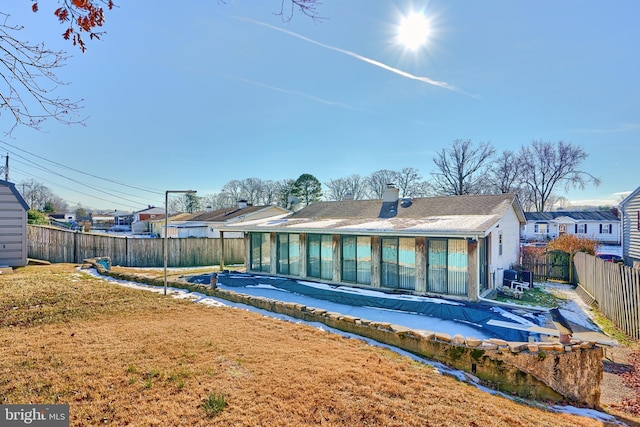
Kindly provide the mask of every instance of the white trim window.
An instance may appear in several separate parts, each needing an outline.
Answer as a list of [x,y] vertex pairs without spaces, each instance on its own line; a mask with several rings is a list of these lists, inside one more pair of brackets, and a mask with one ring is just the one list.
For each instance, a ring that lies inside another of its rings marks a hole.
[[600,224],[600,234],[612,234],[613,232],[613,225],[611,224]]
[[548,234],[549,228],[548,224],[546,223],[538,223],[534,224],[534,233],[537,234],[541,234],[545,235]]

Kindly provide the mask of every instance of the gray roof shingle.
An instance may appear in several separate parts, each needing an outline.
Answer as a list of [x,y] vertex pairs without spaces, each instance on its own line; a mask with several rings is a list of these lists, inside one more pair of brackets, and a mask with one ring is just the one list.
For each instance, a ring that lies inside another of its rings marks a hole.
[[351,200],[328,202],[316,202],[288,216],[279,219],[250,221],[239,224],[233,224],[224,228],[236,231],[283,232],[322,232],[328,230],[336,233],[353,234],[384,234],[479,235],[484,233],[501,220],[509,210],[514,208],[520,222],[524,223],[524,216],[516,197],[508,194],[500,195],[472,195],[401,199],[396,202],[382,202],[382,200]]

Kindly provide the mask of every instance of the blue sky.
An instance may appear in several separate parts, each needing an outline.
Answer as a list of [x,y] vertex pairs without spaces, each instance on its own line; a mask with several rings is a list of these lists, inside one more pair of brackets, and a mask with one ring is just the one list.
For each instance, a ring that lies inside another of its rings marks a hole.
[[[33,178],[43,183],[70,204],[102,209],[137,210],[149,205],[164,206],[164,190],[196,189],[200,196],[218,192],[230,180],[254,177],[266,180],[294,179],[307,172],[324,182],[354,174],[367,175],[379,169],[416,168],[428,180],[436,153],[458,139],[492,143],[498,151],[516,150],[534,140],[565,141],[581,146],[589,155],[582,168],[603,181],[599,187],[557,192],[575,205],[615,203],[640,185],[631,175],[640,154],[640,64],[638,49],[640,4],[636,0],[605,1],[418,1],[326,0],[318,6],[318,14],[328,19],[317,22],[296,13],[288,24],[279,17],[280,0],[240,1],[190,0],[172,8],[150,0],[118,0],[117,8],[107,13],[106,33],[100,41],[90,41],[84,54],[60,38],[63,29],[51,14],[55,4],[40,4],[40,13],[34,14],[27,3],[12,5],[10,22],[23,24],[25,40],[46,42],[73,55],[57,75],[69,84],[53,93],[83,101],[86,126],[67,126],[49,120],[40,132],[21,127],[10,137],[0,137],[0,154],[10,153],[12,182]],[[396,42],[399,21],[412,11],[423,13],[431,22],[428,42],[412,51]],[[0,126],[9,127],[7,115],[1,115]]]

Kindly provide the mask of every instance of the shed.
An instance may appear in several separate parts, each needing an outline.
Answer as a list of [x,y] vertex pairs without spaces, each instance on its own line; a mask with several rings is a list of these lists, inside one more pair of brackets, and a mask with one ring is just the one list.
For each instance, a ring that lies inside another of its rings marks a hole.
[[0,179],[0,266],[7,266],[12,267],[25,266],[27,263],[27,213],[29,206],[16,188],[14,184]]

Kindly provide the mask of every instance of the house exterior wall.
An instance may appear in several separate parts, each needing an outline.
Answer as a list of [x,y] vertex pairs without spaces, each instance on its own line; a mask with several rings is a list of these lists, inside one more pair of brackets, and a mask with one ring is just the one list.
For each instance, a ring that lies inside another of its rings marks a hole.
[[622,232],[623,236],[622,241],[622,252],[625,264],[634,266],[636,268],[640,268],[640,188],[623,201],[622,207],[623,217]]
[[27,265],[27,209],[14,193],[15,189],[12,184],[2,184],[0,187],[0,266],[18,267]]
[[502,283],[504,270],[509,269],[514,265],[519,263],[520,249],[520,223],[514,211],[510,209],[496,226],[492,230],[488,238],[489,242],[489,270],[493,279],[491,286],[493,288]]
[[[527,223],[523,225],[522,229],[521,236],[524,241],[546,241],[554,239],[558,236],[558,224],[553,221],[527,221]],[[546,229],[542,231],[539,228],[536,232],[536,225],[542,226]]]
[[[521,226],[526,219],[516,199],[501,200],[502,206],[487,207],[484,199],[471,200],[463,198],[451,202],[434,198],[437,212],[454,212],[441,219],[424,200],[403,207],[417,206],[407,217],[416,223],[396,222],[390,228],[385,215],[396,212],[388,204],[374,210],[370,203],[356,206],[352,204],[330,204],[317,206],[325,216],[315,214],[313,209],[289,220],[248,222],[228,225],[228,231],[242,231],[247,233],[246,267],[249,273],[267,273],[285,277],[305,279],[347,286],[381,289],[475,301],[495,290],[497,281],[502,282],[503,271],[519,263]],[[292,235],[299,236],[299,258],[292,258],[289,242]],[[469,210],[470,205],[460,206],[461,199],[466,203],[477,203],[483,209],[481,214]],[[362,207],[358,213],[367,212],[365,216],[353,217],[353,210]],[[342,222],[341,209],[346,209],[346,223]],[[433,225],[432,218],[442,222],[442,228]],[[488,199],[491,204],[496,199]]]
[[[464,238],[436,237],[431,240],[444,242],[459,248],[461,240],[466,250],[467,258],[464,263],[467,269],[465,288],[461,294],[460,282],[456,279],[454,284],[450,284],[451,293],[446,290],[437,291],[429,290],[428,277],[429,273],[427,263],[429,262],[428,245],[429,238],[422,236],[411,238],[414,242],[415,252],[415,278],[409,289],[401,286],[391,287],[383,286],[381,279],[382,252],[380,236],[370,236],[371,254],[371,282],[367,284],[342,281],[342,266],[343,256],[341,248],[341,234],[321,233],[331,238],[331,278],[309,277],[307,268],[308,252],[308,234],[300,234],[300,273],[293,276],[278,273],[277,233],[249,233],[245,240],[246,244],[247,272],[254,273],[268,273],[274,275],[321,281],[345,285],[393,290],[397,289],[406,290],[419,294],[430,294],[474,301],[478,299],[479,279],[479,265],[478,240]],[[255,263],[252,259],[252,243],[251,234],[260,234],[269,238],[269,264]],[[452,256],[459,261],[458,253],[454,248],[446,257]],[[450,273],[445,271],[443,276],[446,280]],[[518,237],[516,232],[516,242]]]
[[[566,219],[546,221],[534,220],[529,221],[523,226],[522,233],[522,239],[525,241],[547,241],[552,240],[565,233],[595,240],[603,244],[621,244],[621,226],[620,221],[577,221]],[[580,230],[584,225],[586,228],[586,233],[576,232],[576,225]],[[546,231],[542,232],[539,229],[546,226]],[[536,225],[538,225],[538,231],[536,231]],[[566,231],[562,232],[563,228]]]

